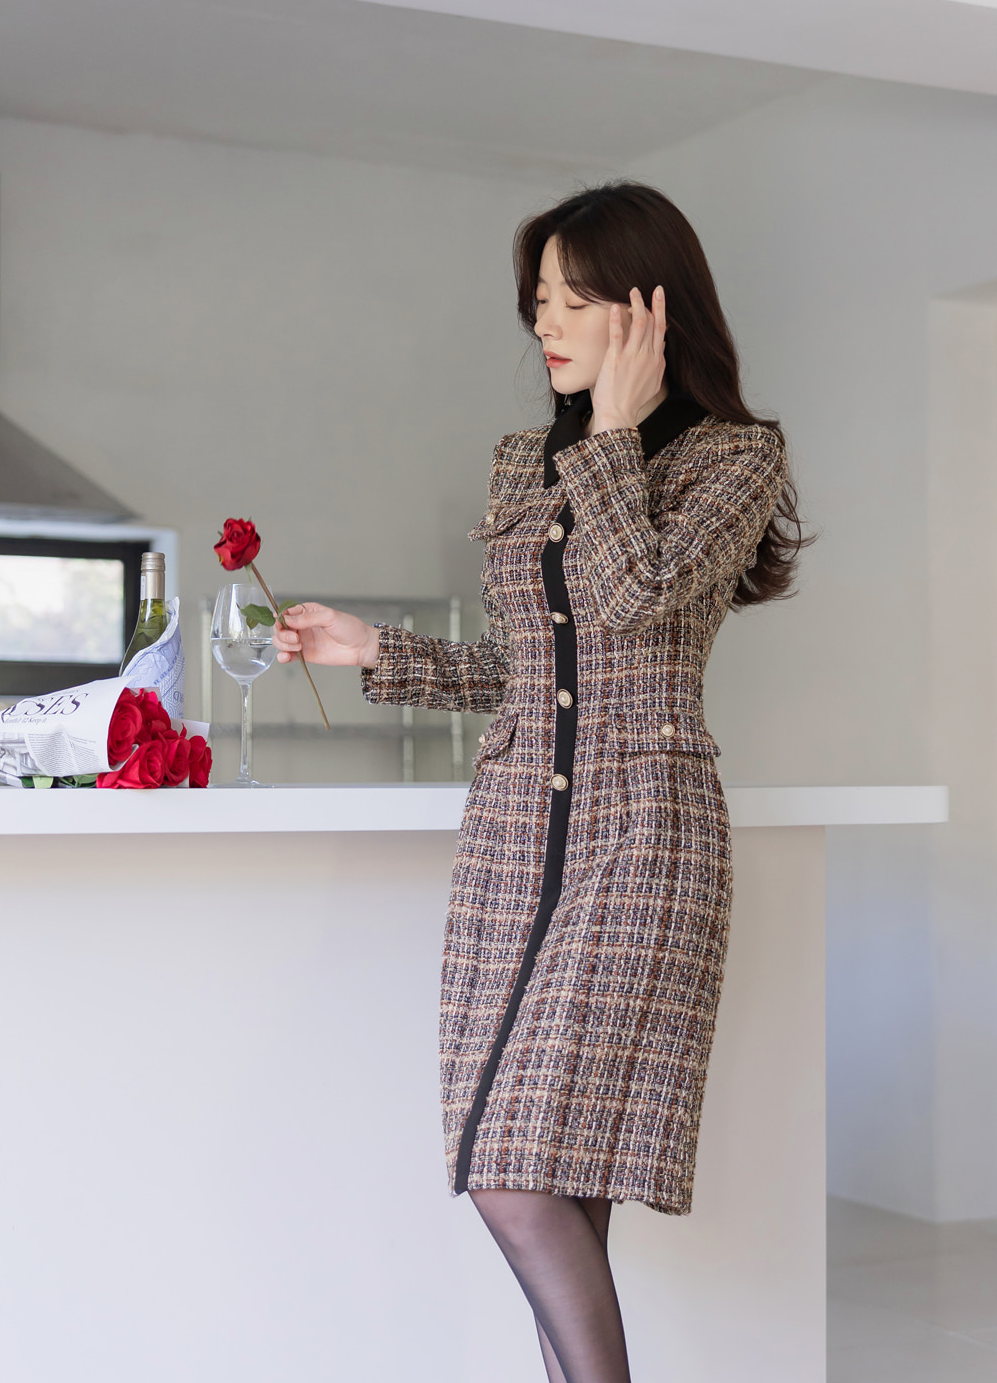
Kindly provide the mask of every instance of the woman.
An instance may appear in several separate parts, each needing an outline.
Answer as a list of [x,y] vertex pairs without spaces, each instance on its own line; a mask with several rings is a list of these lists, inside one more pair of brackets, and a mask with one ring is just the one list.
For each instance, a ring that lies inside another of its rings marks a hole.
[[635,1199],[670,1215],[689,1213],[700,1108],[726,951],[731,882],[728,818],[702,710],[702,673],[714,636],[729,608],[787,595],[801,539],[779,426],[753,417],[740,395],[736,354],[698,238],[677,208],[653,188],[622,182],[585,191],[520,225],[515,246],[520,318],[542,345],[554,403],[555,422],[504,437],[494,452],[487,513],[470,536],[484,541],[483,601],[490,625],[477,644],[458,644],[381,626],[311,603],[288,612],[288,631],[274,630],[280,659],[360,665],[367,700],[497,714],[482,738],[457,849],[442,971],[441,1068],[445,1138],[451,1189],[468,1192],[512,1267],[534,1311],[548,1376],[559,1383],[620,1383],[629,1378],[624,1334],[606,1249],[611,1202]]

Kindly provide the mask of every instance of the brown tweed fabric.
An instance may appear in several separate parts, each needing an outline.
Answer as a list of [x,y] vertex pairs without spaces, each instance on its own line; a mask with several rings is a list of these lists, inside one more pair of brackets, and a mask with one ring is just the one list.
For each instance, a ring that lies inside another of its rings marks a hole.
[[713,757],[719,752],[702,719],[703,668],[740,572],[750,563],[785,479],[785,451],[768,428],[727,423],[708,414],[645,462],[638,430],[620,429],[580,441],[557,453],[558,484],[543,488],[544,427],[504,437],[495,450],[488,512],[470,536],[486,541],[482,589],[490,630],[475,644],[457,644],[384,627],[378,665],[362,675],[367,700],[498,713],[483,737],[458,842],[442,972],[441,1069],[445,1137],[451,1187],[464,1126],[506,1010],[540,898],[551,797],[556,703],[553,626],[539,567],[551,526],[569,501],[576,525],[563,546],[563,569],[577,641],[577,723],[561,890],[473,1134],[467,1185],[639,1200],[667,1214],[689,1212],[702,1096],[726,952],[730,896],[729,825]]

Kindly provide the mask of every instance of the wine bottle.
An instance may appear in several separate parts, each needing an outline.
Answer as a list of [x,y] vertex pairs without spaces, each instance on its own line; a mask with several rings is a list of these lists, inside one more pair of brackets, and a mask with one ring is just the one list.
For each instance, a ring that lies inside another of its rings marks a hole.
[[119,674],[123,674],[130,661],[137,653],[155,643],[166,630],[170,618],[165,598],[165,554],[156,552],[146,552],[141,555],[140,599],[137,623],[123,658]]

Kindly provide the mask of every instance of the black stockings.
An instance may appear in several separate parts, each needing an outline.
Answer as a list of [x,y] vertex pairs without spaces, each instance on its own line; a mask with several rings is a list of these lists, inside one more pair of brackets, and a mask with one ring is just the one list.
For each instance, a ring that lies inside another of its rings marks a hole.
[[608,1258],[607,1241],[611,1202],[604,1199],[549,1195],[541,1192],[506,1190],[470,1190],[470,1196],[511,1267],[534,1312],[549,1383],[630,1383],[623,1325]]

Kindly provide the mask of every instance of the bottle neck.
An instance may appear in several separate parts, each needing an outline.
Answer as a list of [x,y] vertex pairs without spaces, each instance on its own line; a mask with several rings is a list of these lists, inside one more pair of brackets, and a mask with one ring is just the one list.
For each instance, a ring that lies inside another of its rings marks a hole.
[[140,582],[140,604],[144,605],[147,601],[163,601],[165,597],[165,573],[160,571],[146,571],[141,573]]

